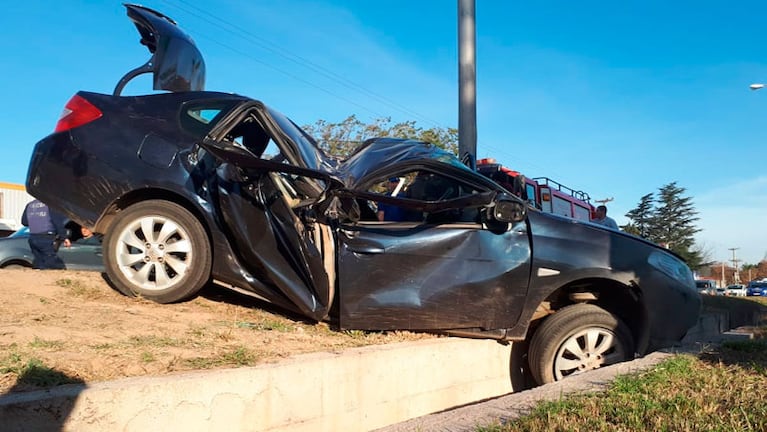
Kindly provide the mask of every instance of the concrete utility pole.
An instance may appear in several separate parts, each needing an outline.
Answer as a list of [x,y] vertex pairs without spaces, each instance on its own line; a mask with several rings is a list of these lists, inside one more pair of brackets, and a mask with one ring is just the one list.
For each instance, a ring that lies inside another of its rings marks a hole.
[[733,257],[731,261],[732,261],[734,268],[734,275],[733,279],[735,280],[732,282],[736,284],[740,283],[740,279],[738,267],[738,262],[741,261],[736,258],[736,250],[740,249],[738,248],[729,248],[730,251],[732,251]]
[[458,0],[459,67],[459,156],[464,163],[472,169],[475,169],[477,145],[476,102],[476,67],[475,0]]
[[724,260],[721,264],[721,287],[725,287],[726,286],[725,271],[725,263]]

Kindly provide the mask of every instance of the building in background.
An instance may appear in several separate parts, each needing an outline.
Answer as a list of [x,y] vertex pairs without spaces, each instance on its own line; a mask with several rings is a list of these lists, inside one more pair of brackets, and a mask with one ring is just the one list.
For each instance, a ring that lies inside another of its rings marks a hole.
[[27,203],[35,199],[26,192],[25,186],[21,184],[17,184],[0,182],[0,237],[6,236],[21,227],[21,216]]

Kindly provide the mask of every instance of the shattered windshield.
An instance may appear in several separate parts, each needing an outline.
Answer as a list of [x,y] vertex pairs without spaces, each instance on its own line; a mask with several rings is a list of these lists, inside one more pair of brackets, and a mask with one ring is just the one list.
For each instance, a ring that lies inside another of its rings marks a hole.
[[434,159],[439,161],[443,163],[449,164],[462,169],[472,171],[472,170],[457,158],[454,154],[445,151],[436,155]]

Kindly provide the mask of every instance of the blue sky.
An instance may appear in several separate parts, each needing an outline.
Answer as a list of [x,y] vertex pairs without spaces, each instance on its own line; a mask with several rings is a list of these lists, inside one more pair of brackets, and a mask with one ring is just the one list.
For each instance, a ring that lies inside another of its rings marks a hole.
[[[766,256],[767,234],[763,223],[767,209],[767,124],[767,90],[749,91],[748,84],[767,80],[767,1],[751,1],[533,2],[480,0],[476,1],[478,157],[491,157],[532,177],[547,176],[598,199],[611,198],[609,214],[621,224],[643,196],[674,180],[685,189],[700,213],[698,242],[717,260],[732,259],[731,247],[738,247],[738,258],[754,264]],[[280,0],[220,1],[149,0],[141,3],[170,15],[193,37],[207,59],[207,89],[244,94],[264,101],[304,125],[320,119],[337,122],[354,113],[364,121],[390,116],[394,121],[416,120],[421,127],[458,126],[457,0],[327,1]],[[123,74],[149,58],[120,2],[87,0],[50,1],[30,0],[5,4],[0,19],[3,28],[0,91],[8,104],[0,122],[6,141],[0,181],[23,183],[34,142],[51,132],[64,104],[78,89],[109,93]],[[126,94],[147,93],[151,86],[148,78],[139,78],[127,87]]]

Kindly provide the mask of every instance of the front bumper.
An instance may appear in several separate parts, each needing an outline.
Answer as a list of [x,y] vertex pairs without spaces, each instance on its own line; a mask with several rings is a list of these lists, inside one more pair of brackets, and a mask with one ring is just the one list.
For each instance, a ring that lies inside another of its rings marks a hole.
[[642,285],[649,288],[645,290],[646,306],[648,313],[649,343],[647,352],[676,345],[684,338],[688,331],[698,323],[702,307],[702,299],[694,285],[687,286],[659,272],[655,272],[649,281],[645,280]]

